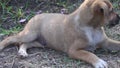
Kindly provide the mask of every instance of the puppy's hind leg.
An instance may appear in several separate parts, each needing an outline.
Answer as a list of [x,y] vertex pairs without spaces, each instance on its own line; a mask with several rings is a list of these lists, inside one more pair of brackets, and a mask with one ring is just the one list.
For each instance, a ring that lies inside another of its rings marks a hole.
[[24,44],[20,45],[18,53],[20,57],[24,57],[23,58],[28,56],[27,50],[28,48],[37,47],[43,47],[41,48],[45,47],[38,42],[36,41],[33,42],[27,43],[22,43]]
[[19,34],[12,36],[9,37],[0,42],[0,50],[1,50],[7,46],[11,44],[18,43],[25,43],[33,41],[37,38],[37,34],[36,33],[31,31],[32,32],[28,31],[26,32],[24,31],[20,32]]
[[27,50],[28,46],[25,44],[21,44],[23,45],[20,45],[18,53],[19,56],[23,58],[28,56]]

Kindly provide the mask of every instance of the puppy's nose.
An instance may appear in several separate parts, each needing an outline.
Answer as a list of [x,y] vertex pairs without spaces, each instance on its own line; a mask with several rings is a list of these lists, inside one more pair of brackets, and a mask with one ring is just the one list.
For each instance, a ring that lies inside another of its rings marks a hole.
[[109,24],[108,25],[110,28],[115,26],[115,25],[119,24],[120,16],[118,14],[114,14],[114,16],[113,14],[109,20]]

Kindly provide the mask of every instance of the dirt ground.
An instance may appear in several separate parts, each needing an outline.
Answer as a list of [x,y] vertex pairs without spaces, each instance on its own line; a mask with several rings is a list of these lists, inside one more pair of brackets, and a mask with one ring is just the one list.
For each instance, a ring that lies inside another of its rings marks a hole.
[[[18,55],[18,47],[16,46],[10,46],[4,49],[4,50],[0,52],[0,68],[91,68],[93,67],[89,64],[82,61],[69,58],[65,53],[54,50],[47,48],[34,48],[28,49],[29,56],[26,58],[20,58]],[[120,68],[120,53],[109,53],[104,51],[98,50],[96,53],[96,55],[108,62],[109,66],[109,68]]]
[[[4,49],[4,50],[0,52],[0,68],[94,68],[89,64],[87,63],[82,61],[69,58],[65,53],[54,50],[47,48],[34,48],[28,49],[29,56],[26,58],[20,58],[18,55],[18,47],[16,46],[10,46]],[[109,68],[120,68],[120,52],[117,53],[113,52],[109,53],[111,52],[107,52],[100,50],[99,49],[96,53],[96,55],[100,57],[102,59],[108,62],[109,66]],[[109,37],[113,39],[118,40],[120,41],[120,24],[119,24],[115,26],[114,27],[109,29],[107,28],[106,27],[106,32]],[[0,35],[0,40],[1,40],[6,37],[2,35]],[[55,10],[57,10],[56,8]]]

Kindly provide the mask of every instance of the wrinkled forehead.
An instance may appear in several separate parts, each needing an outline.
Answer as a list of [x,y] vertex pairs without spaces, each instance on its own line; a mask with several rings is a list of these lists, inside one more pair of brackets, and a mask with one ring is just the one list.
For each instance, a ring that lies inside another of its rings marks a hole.
[[112,2],[111,4],[110,0],[84,0],[89,6],[93,3],[95,2],[99,3],[102,2],[100,3],[105,3],[107,6],[110,12],[111,11],[113,10]]
[[103,1],[108,7],[109,11],[112,11],[113,9],[112,3],[108,0],[100,0]]

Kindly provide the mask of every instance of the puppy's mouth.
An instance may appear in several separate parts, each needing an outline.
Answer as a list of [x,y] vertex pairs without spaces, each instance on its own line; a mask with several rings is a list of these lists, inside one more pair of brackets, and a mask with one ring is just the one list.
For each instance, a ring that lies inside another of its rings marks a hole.
[[119,24],[120,16],[117,14],[113,13],[110,17],[109,19],[109,23],[107,25],[109,28],[114,27],[114,26]]

